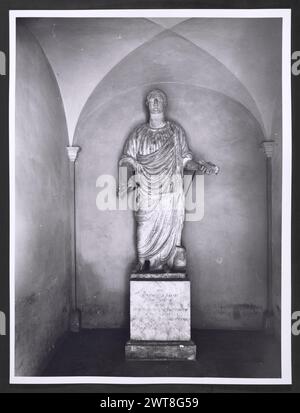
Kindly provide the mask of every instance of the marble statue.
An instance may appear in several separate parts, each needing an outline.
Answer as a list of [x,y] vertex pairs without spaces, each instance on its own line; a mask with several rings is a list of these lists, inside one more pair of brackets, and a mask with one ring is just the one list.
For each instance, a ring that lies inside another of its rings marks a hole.
[[[147,94],[146,103],[149,110],[149,122],[139,125],[130,135],[127,139],[118,166],[126,166],[130,172],[134,175],[135,189],[137,189],[137,208],[135,213],[137,226],[137,246],[138,266],[137,271],[145,271],[149,272],[162,271],[166,272],[184,270],[186,265],[185,251],[181,241],[185,210],[185,201],[183,185],[183,173],[185,169],[197,171],[202,174],[216,174],[220,171],[217,166],[209,162],[193,160],[193,156],[188,146],[184,129],[178,124],[173,121],[166,119],[165,114],[167,103],[167,97],[165,93],[157,88]],[[134,189],[126,181],[125,190]],[[124,192],[124,182],[119,190]]]

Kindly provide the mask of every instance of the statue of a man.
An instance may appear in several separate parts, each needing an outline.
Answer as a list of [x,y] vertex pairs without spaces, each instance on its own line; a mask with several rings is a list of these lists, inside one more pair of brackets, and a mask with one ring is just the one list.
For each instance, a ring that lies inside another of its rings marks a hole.
[[167,104],[166,94],[159,89],[155,89],[148,94],[146,100],[150,115],[149,122],[138,126],[128,137],[124,147],[123,153],[119,162],[119,166],[125,166],[134,173],[137,192],[137,207],[136,211],[138,271],[170,271],[185,267],[185,251],[181,244],[181,240],[185,210],[185,201],[183,185],[183,169],[198,171],[203,174],[216,174],[220,171],[217,166],[209,162],[199,161],[195,162],[187,144],[185,132],[181,126],[176,123],[165,118],[165,111]]

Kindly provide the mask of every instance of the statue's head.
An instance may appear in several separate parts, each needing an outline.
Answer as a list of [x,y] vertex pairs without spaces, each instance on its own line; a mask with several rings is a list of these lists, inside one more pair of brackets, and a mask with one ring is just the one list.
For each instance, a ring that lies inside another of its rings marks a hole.
[[149,108],[149,112],[153,114],[156,114],[164,112],[165,108],[167,105],[167,98],[166,94],[162,91],[158,89],[153,89],[155,90],[150,91],[147,96],[146,99],[146,104]]

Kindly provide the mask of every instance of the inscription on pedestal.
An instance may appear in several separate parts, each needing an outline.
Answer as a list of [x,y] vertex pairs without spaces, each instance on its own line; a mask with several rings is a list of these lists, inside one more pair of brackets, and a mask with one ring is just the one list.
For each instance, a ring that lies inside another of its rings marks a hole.
[[146,341],[189,341],[191,337],[190,294],[190,282],[185,280],[149,281],[151,280],[139,281],[131,280],[130,283],[130,336],[131,340]]

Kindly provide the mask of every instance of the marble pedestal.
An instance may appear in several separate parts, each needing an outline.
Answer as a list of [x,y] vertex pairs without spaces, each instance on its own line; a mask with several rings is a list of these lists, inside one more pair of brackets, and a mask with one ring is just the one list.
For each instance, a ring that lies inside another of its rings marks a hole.
[[127,342],[125,350],[126,359],[131,360],[194,360],[196,357],[196,346],[191,340],[191,316],[190,283],[185,273],[137,273],[130,276],[130,340]]

